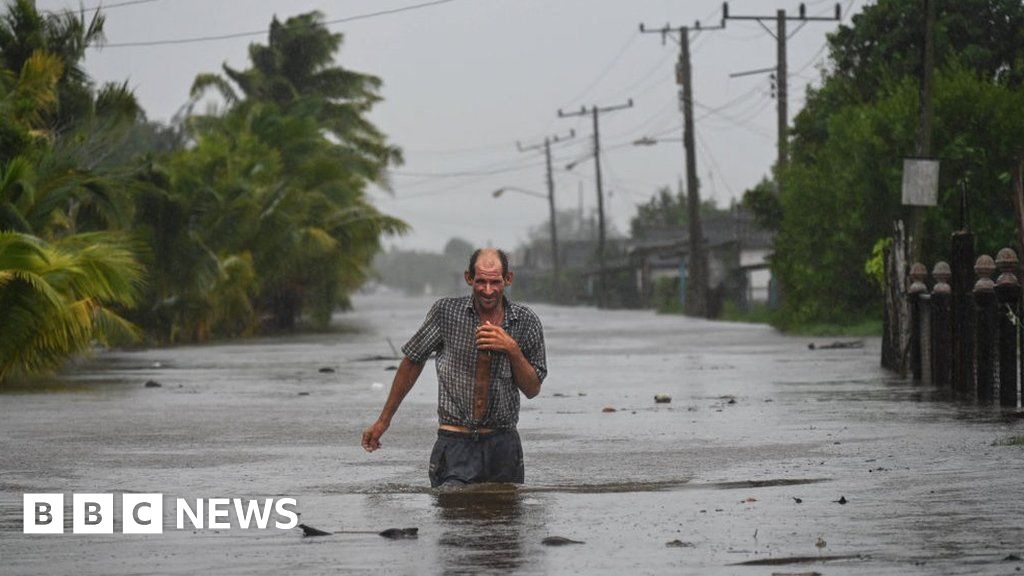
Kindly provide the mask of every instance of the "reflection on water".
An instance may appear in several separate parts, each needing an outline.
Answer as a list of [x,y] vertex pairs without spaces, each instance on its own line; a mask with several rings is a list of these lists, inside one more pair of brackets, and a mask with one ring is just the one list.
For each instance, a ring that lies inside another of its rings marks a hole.
[[530,545],[528,540],[533,531],[530,527],[538,525],[539,505],[534,499],[528,504],[524,501],[525,497],[513,484],[483,484],[436,492],[435,502],[441,533],[439,540],[442,573],[452,573],[520,570],[530,560],[525,551]]

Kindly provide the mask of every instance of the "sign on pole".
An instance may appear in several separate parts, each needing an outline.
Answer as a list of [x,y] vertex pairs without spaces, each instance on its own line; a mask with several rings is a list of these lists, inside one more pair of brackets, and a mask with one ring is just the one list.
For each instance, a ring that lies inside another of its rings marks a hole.
[[903,166],[902,191],[902,205],[921,206],[936,206],[939,176],[939,161],[934,159],[910,158],[905,158]]

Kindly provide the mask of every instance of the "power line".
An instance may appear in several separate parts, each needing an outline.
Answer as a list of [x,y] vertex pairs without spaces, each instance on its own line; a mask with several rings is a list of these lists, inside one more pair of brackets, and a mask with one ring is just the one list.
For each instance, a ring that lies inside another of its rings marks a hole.
[[[663,71],[665,62],[674,55],[670,52],[665,52],[662,58],[655,63],[641,78],[626,87],[608,95],[611,98],[617,98],[627,93],[643,93],[648,91],[653,85],[644,84],[658,72]],[[662,82],[670,77],[670,75],[666,75],[658,78],[656,82]]]
[[[124,0],[126,1],[108,4],[100,4],[90,7],[84,7],[80,8],[80,12],[93,12],[101,10],[108,10],[121,7],[125,7],[134,5],[145,4],[160,1],[158,0]],[[65,9],[74,11],[74,8],[65,8]]]
[[[144,47],[164,45],[176,45],[223,40],[246,37],[261,36],[267,34],[267,28],[256,31],[250,31],[227,34],[174,39],[128,42],[106,43],[104,48],[137,47]],[[341,18],[316,22],[309,26],[338,24],[388,15],[454,2],[455,0],[434,0],[432,1],[391,9],[367,13]],[[134,0],[138,1],[156,1],[154,0]]]
[[466,177],[497,174],[517,171],[542,164],[542,162],[534,162],[534,163],[511,166],[489,170],[476,170],[441,172],[427,172],[405,171],[391,171],[390,174],[394,176],[398,176],[422,178],[451,178]]
[[630,34],[626,42],[598,76],[595,80],[590,83],[585,89],[573,98],[567,101],[562,107],[566,107],[578,101],[589,93],[594,88],[606,77],[636,40],[636,34]]
[[721,168],[713,154],[711,152],[710,148],[701,135],[700,131],[695,131],[697,142],[703,151],[705,156],[710,160],[710,164],[714,171],[711,175],[717,175],[719,181],[721,181],[724,185],[731,198],[735,198],[735,193],[731,186],[722,176],[722,172]]

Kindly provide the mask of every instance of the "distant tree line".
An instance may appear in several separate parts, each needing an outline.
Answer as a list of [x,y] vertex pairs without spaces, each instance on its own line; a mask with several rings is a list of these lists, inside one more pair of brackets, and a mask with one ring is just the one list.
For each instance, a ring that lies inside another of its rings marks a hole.
[[382,285],[401,291],[409,296],[432,295],[441,296],[460,295],[466,291],[462,273],[467,269],[468,259],[475,248],[466,240],[456,237],[449,240],[440,254],[431,252],[396,248],[379,253],[374,260],[374,279]]
[[[58,368],[64,359],[94,344],[142,341],[157,343],[192,342],[292,328],[301,320],[320,328],[367,278],[382,235],[404,232],[406,224],[379,212],[365,196],[369,183],[386,184],[385,169],[401,162],[401,154],[365,116],[379,100],[380,78],[345,69],[334,62],[343,37],[328,30],[316,12],[270,23],[268,43],[250,45],[250,67],[239,71],[224,65],[223,74],[196,77],[191,104],[170,127],[149,122],[126,83],[96,86],[81,66],[87,49],[103,45],[103,13],[40,12],[32,0],[15,0],[0,17],[0,380]],[[220,93],[224,104],[199,114],[194,109],[211,89]]]

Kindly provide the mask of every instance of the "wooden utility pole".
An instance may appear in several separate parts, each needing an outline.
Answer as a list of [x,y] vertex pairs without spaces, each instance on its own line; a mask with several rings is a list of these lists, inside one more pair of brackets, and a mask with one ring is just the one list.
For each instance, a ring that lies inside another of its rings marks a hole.
[[552,285],[552,296],[557,300],[562,297],[561,288],[560,262],[558,246],[556,218],[557,213],[555,205],[555,194],[551,154],[551,144],[561,142],[572,138],[576,135],[574,130],[570,130],[569,134],[564,136],[555,135],[544,138],[543,143],[524,147],[520,142],[516,142],[517,149],[521,152],[531,151],[543,148],[546,162],[546,180],[548,193],[551,243],[552,272],[553,276]]
[[578,112],[566,113],[559,109],[557,114],[560,118],[584,116],[588,114],[592,115],[594,136],[593,151],[595,163],[599,226],[598,233],[598,248],[597,253],[599,265],[598,292],[598,307],[603,308],[607,306],[606,258],[605,251],[605,223],[602,178],[600,163],[600,149],[599,118],[600,114],[633,107],[633,101],[631,97],[626,104],[606,107],[599,107],[593,104],[589,109],[583,105]]
[[684,119],[684,130],[683,139],[686,170],[689,256],[685,286],[684,313],[691,316],[704,317],[708,316],[708,259],[704,244],[704,238],[700,213],[701,205],[697,173],[694,128],[693,103],[692,68],[690,52],[690,32],[696,32],[725,29],[724,19],[720,26],[702,27],[698,21],[692,29],[685,26],[673,29],[666,25],[662,29],[650,30],[640,23],[640,33],[661,33],[663,43],[670,34],[677,33],[680,47],[680,54],[677,66],[677,83],[682,86],[681,102]]
[[[752,15],[736,16],[730,15],[728,11],[728,3],[723,3],[723,20],[755,20],[771,35],[776,39],[777,62],[775,72],[777,107],[777,127],[778,133],[776,174],[777,194],[781,186],[779,175],[788,163],[788,86],[787,41],[789,37],[786,24],[788,20],[798,21],[802,23],[793,32],[794,35],[805,23],[813,21],[839,21],[841,17],[841,6],[836,3],[834,17],[821,17],[807,16],[805,6],[801,3],[798,16],[788,17],[785,10],[777,10],[775,15],[756,16]],[[773,32],[764,22],[775,20],[775,31]]]
[[[934,61],[934,44],[933,39],[936,14],[936,0],[922,0],[924,4],[925,20],[924,41],[922,51],[922,67],[919,88],[919,114],[915,153],[918,158],[929,158],[931,154],[931,146],[933,117],[932,92]],[[910,262],[920,262],[922,258],[925,206],[911,206]]]

